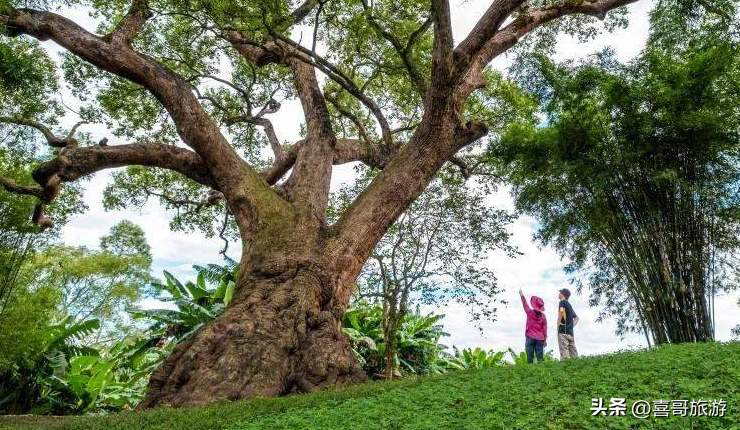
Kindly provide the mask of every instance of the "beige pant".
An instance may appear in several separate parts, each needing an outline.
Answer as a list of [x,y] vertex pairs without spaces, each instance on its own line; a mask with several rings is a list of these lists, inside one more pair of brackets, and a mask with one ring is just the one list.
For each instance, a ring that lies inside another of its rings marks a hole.
[[558,339],[560,354],[561,359],[572,358],[578,357],[578,353],[575,345],[574,336],[562,333],[558,333]]

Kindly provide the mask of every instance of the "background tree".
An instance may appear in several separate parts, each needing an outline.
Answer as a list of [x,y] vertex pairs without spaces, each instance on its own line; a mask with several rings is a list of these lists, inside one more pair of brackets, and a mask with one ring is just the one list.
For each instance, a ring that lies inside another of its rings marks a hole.
[[[136,165],[176,172],[193,182],[183,191],[192,192],[192,183],[200,184],[197,208],[223,204],[243,243],[237,292],[224,313],[176,348],[150,380],[150,391],[142,406],[195,404],[209,401],[305,391],[364,379],[338,323],[349,303],[355,281],[378,241],[449,160],[487,135],[486,115],[472,108],[496,103],[477,90],[486,87],[485,67],[530,33],[566,31],[586,37],[598,33],[597,19],[606,19],[607,28],[626,24],[623,13],[607,13],[634,0],[543,1],[494,1],[465,39],[454,45],[448,1],[305,2],[177,1],[90,2],[101,22],[95,35],[48,9],[52,1],[25,2],[1,1],[0,18],[6,36],[51,40],[70,52],[64,76],[79,97],[90,104],[80,111],[82,119],[109,121],[115,133],[134,141],[123,145],[81,143],[75,129],[43,135],[54,150],[52,158],[33,171],[34,186],[9,188],[38,198],[35,220],[48,227],[47,206],[54,201],[62,183],[72,182],[103,169]],[[383,169],[331,226],[326,220],[332,165],[355,160]],[[283,146],[267,116],[280,107],[279,96],[299,99],[304,113],[303,139]],[[294,41],[299,24],[310,25],[312,37]],[[14,116],[10,122],[24,128],[39,117]],[[266,162],[258,148],[270,146],[273,160]],[[328,78],[322,89],[317,72]],[[254,139],[255,126],[265,135]]]
[[[36,42],[3,39],[0,43],[0,142],[0,240],[0,316],[12,299],[20,269],[33,250],[40,249],[58,234],[58,229],[53,229],[42,235],[33,235],[39,229],[27,223],[35,203],[32,197],[19,198],[8,191],[23,190],[29,180],[39,142],[34,133],[7,125],[13,115],[29,117],[41,117],[52,123],[60,113],[57,105],[47,99],[58,89],[53,74],[53,64]],[[50,208],[59,226],[63,225],[70,215],[83,208],[76,187],[68,187]]]
[[54,123],[60,114],[59,106],[49,98],[58,90],[54,76],[52,62],[36,42],[4,39],[0,43],[0,241],[0,411],[23,412],[33,400],[28,390],[19,389],[19,384],[25,387],[34,386],[35,376],[21,370],[30,368],[43,353],[50,328],[58,320],[59,291],[51,286],[34,288],[23,274],[31,258],[57,237],[60,228],[71,215],[84,208],[76,186],[66,187],[47,211],[57,222],[56,227],[39,234],[37,226],[29,223],[36,202],[34,197],[20,197],[10,191],[27,190],[30,183],[30,173],[40,160],[39,140],[31,128],[20,128],[8,125],[9,118],[16,116],[42,118],[49,123]]
[[640,58],[627,65],[619,64],[609,51],[588,64],[575,67],[555,65],[542,58],[528,81],[545,103],[546,126],[516,125],[490,152],[503,160],[514,185],[518,209],[536,216],[543,222],[537,237],[544,243],[551,243],[572,261],[569,268],[587,275],[593,304],[604,304],[602,315],[617,316],[620,334],[627,330],[641,330],[655,343],[712,340],[713,336],[713,298],[718,289],[734,287],[740,202],[738,198],[740,123],[737,107],[740,58],[736,39],[703,31],[682,45],[650,45]]
[[[29,206],[19,208],[13,206],[11,202],[0,200],[0,247],[0,316],[2,315],[13,292],[20,267],[31,249],[33,237],[31,229],[22,227],[27,225],[26,221],[29,213]],[[7,196],[3,195],[0,198],[4,199]]]
[[[382,310],[383,341],[376,346],[385,354],[385,379],[392,379],[400,363],[396,347],[397,333],[409,312],[419,305],[437,305],[453,300],[470,308],[471,321],[494,320],[499,290],[495,275],[483,265],[492,250],[502,250],[512,257],[516,252],[508,243],[509,233],[505,230],[513,216],[503,211],[494,209],[486,200],[486,187],[472,182],[466,182],[458,175],[440,175],[390,228],[377,245],[359,277],[356,299],[378,305]],[[338,197],[339,201],[353,194],[352,190],[343,190]]]
[[52,288],[59,292],[60,300],[58,308],[59,314],[72,317],[77,322],[95,318],[100,321],[100,329],[96,334],[96,341],[105,341],[111,337],[119,337],[118,331],[126,328],[121,326],[130,322],[123,311],[132,306],[141,298],[145,288],[151,279],[150,275],[151,257],[149,247],[140,228],[129,221],[123,221],[111,228],[110,234],[101,238],[101,250],[90,250],[84,247],[73,247],[52,245],[32,257],[22,270],[27,283],[32,290],[47,288]]
[[[738,339],[740,340],[740,324],[739,324],[732,328],[731,332],[733,336],[733,338]],[[740,300],[738,300],[738,306],[740,306]]]
[[6,413],[21,413],[27,411],[33,403],[33,393],[23,389],[19,396],[12,395],[20,386],[31,387],[30,391],[35,391],[35,373],[26,370],[35,368],[35,363],[44,354],[48,332],[59,316],[57,309],[59,298],[58,291],[52,288],[29,290],[26,285],[16,285],[0,317],[0,391],[3,395],[0,401],[0,410]]
[[138,256],[142,257],[142,261],[151,263],[151,248],[147,241],[143,230],[136,224],[128,220],[124,220],[114,225],[111,229],[108,235],[104,235],[100,240],[100,250],[113,254],[124,256]]
[[[20,257],[11,263],[18,266],[14,275],[0,314],[0,410],[9,413],[26,413],[43,403],[40,399],[58,391],[54,382],[67,368],[72,355],[89,354],[94,344],[110,343],[114,334],[117,340],[124,337],[119,326],[130,322],[124,310],[138,300],[140,293],[149,281],[149,267],[151,263],[148,246],[140,229],[130,222],[122,222],[112,229],[111,234],[102,238],[101,243],[104,250],[96,251],[44,243],[54,239],[50,231],[24,243],[23,254],[19,254],[16,242],[1,251],[8,253],[14,252]],[[75,343],[64,349],[56,336],[74,328]],[[24,216],[28,217],[33,205],[26,204]],[[30,228],[27,222],[14,227]],[[50,405],[48,409],[35,411],[40,412],[55,410]],[[14,233],[10,227],[3,234]],[[131,333],[130,327],[126,327],[125,333]],[[60,359],[59,350],[65,354]],[[12,218],[2,220],[8,223]]]

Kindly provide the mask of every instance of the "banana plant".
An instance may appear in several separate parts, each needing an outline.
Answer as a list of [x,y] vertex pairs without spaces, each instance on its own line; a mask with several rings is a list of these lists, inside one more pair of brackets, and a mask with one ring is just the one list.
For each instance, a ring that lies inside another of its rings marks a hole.
[[503,351],[485,350],[477,346],[475,349],[468,348],[461,350],[454,348],[454,357],[450,361],[450,366],[455,369],[480,369],[492,367],[502,366],[507,364],[505,360],[505,352]]
[[423,374],[442,373],[441,369],[436,365],[440,356],[446,347],[439,343],[441,338],[449,335],[442,330],[440,321],[445,315],[422,315],[418,313],[412,313],[406,315],[402,322],[396,337],[396,343],[398,363],[409,373],[416,374]]
[[[523,351],[517,354],[512,348],[508,348],[508,353],[511,360],[512,360],[511,364],[516,365],[528,365],[526,353]],[[544,353],[543,357],[545,361],[554,361],[553,351],[549,350]]]
[[238,274],[236,266],[227,266],[209,265],[207,266],[194,266],[198,274],[195,282],[189,281],[182,283],[169,272],[164,271],[165,280],[161,283],[153,283],[152,286],[156,294],[155,298],[164,303],[164,307],[152,309],[140,309],[131,313],[136,318],[154,321],[150,331],[159,341],[172,340],[177,344],[187,338],[219,315],[232,300],[236,285]]
[[94,350],[93,354],[71,356],[68,361],[61,360],[50,363],[52,372],[41,376],[39,380],[40,398],[35,412],[60,414],[116,411],[133,408],[143,397],[150,374],[166,355],[164,351],[154,347],[145,336],[135,336],[121,340],[108,350],[101,352]]
[[[417,313],[410,313],[405,316],[396,335],[396,351],[394,359],[400,372],[408,374],[424,374],[443,373],[448,367],[444,351],[445,346],[440,344],[439,340],[445,335],[439,322],[443,315],[424,315]],[[383,335],[383,311],[381,307],[362,303],[357,303],[346,312],[343,319],[343,330],[351,342],[355,354],[368,375],[380,377],[383,369],[386,347]]]

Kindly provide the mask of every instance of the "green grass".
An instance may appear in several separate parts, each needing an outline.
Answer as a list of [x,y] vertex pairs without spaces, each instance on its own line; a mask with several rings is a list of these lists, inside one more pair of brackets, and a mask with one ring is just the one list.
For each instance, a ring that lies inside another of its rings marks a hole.
[[[740,343],[718,344],[711,343],[668,346],[645,352],[630,352],[537,365],[508,367],[454,373],[442,376],[404,380],[390,383],[376,382],[358,385],[342,390],[318,392],[314,394],[216,404],[204,408],[159,409],[138,413],[127,413],[98,417],[26,417],[0,418],[0,428],[31,429],[104,429],[110,430],[167,429],[415,429],[565,429],[740,429],[740,415],[738,408],[740,377]],[[728,402],[725,417],[675,417],[638,420],[630,416],[622,417],[590,417],[591,399],[595,397],[622,397],[628,399],[628,406],[633,400],[686,399],[723,399]]]

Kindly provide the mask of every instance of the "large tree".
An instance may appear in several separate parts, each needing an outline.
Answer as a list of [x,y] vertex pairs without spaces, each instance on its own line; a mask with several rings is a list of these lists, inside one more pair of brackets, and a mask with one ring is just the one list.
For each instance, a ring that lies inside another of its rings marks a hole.
[[[615,25],[624,24],[624,15],[607,12],[637,0],[566,0],[550,1],[494,0],[467,36],[454,44],[448,1],[306,1],[297,5],[283,1],[89,1],[102,22],[96,35],[49,9],[47,1],[16,2],[5,0],[0,3],[0,19],[6,35],[51,40],[72,54],[66,77],[88,101],[95,87],[84,83],[90,74],[98,73],[101,90],[96,99],[118,126],[117,132],[137,138],[133,144],[82,146],[73,129],[56,133],[33,118],[11,115],[2,120],[40,130],[57,154],[32,172],[37,187],[4,181],[5,189],[38,197],[35,220],[47,226],[50,222],[43,209],[58,195],[60,185],[104,169],[134,165],[175,172],[213,191],[207,203],[226,205],[243,242],[237,293],[224,313],[175,350],[152,377],[144,408],[163,404],[180,405],[311,390],[365,379],[339,327],[357,275],[383,235],[449,160],[470,171],[471,167],[455,154],[483,138],[488,133],[485,94],[487,65],[530,33],[540,30],[594,33],[596,18]],[[329,226],[326,213],[333,165],[355,160],[383,170],[335,221]],[[295,95],[303,108],[304,138],[290,145],[282,145],[267,115],[280,107],[272,94]],[[274,153],[272,163],[263,169],[245,152],[260,141],[244,137],[256,126],[262,129]],[[137,134],[134,127],[146,128],[157,115],[166,117],[156,132]],[[83,119],[94,120],[100,112],[86,108]],[[296,43],[301,27],[309,34]]]

